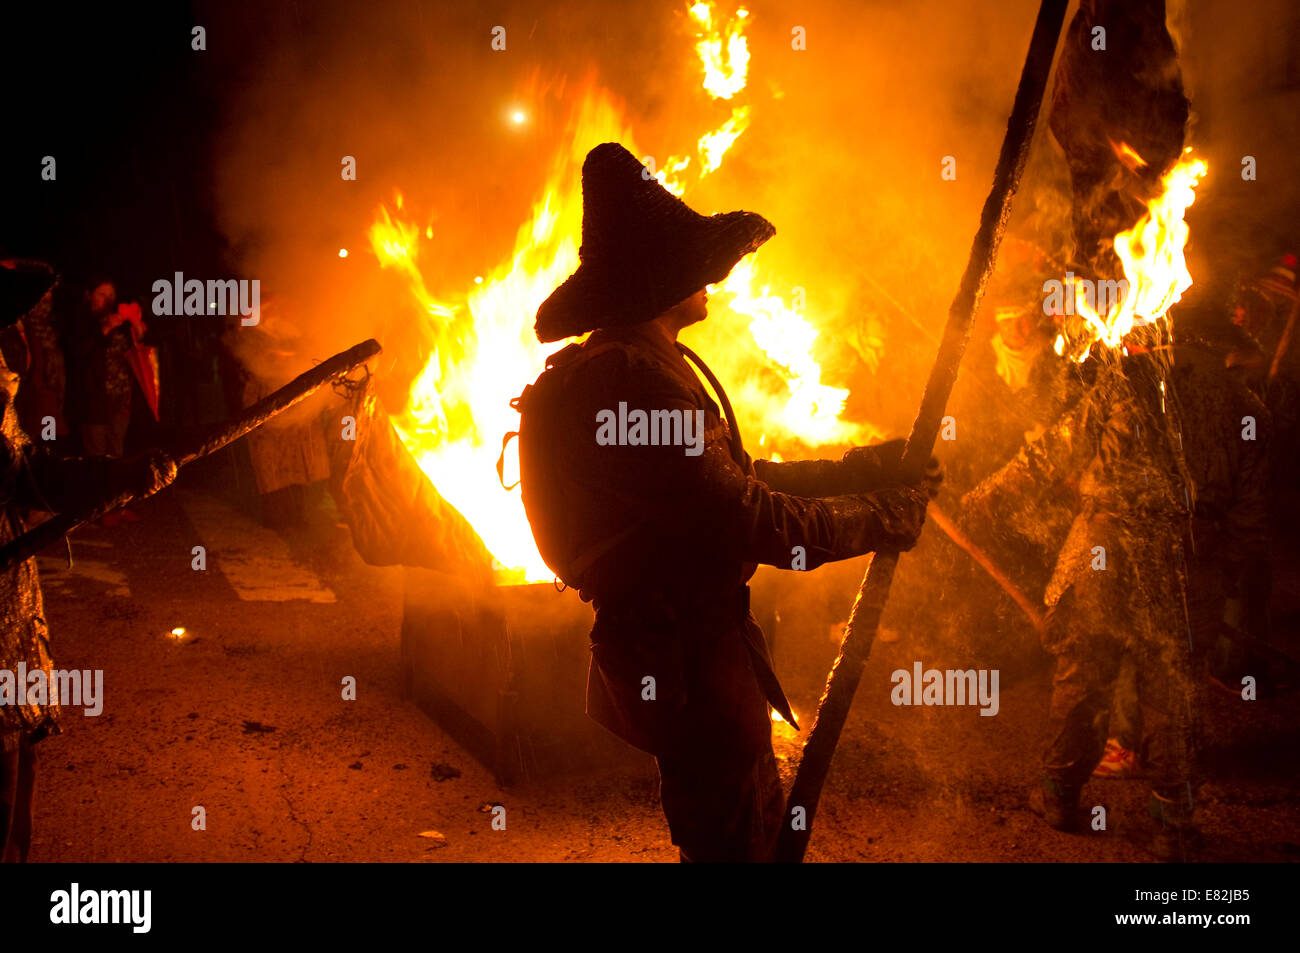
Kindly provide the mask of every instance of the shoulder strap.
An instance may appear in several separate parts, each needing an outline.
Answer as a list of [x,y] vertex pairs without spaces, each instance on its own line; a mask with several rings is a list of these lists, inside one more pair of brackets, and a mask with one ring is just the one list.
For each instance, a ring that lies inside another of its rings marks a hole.
[[746,459],[740,432],[733,409],[725,392],[717,378],[700,357],[684,344],[676,342],[677,347],[701,372],[712,388],[722,408],[729,427],[732,451],[738,463],[743,466]]

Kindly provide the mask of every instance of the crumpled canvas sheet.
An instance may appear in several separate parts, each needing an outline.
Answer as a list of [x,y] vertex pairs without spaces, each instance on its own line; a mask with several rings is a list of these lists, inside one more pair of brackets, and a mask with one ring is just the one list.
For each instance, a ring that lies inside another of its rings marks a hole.
[[468,521],[440,495],[402,442],[376,395],[364,386],[356,391],[342,412],[356,418],[356,440],[342,440],[337,431],[330,435],[330,489],[350,528],[354,546],[367,563],[380,566],[401,565],[490,580],[492,558]]

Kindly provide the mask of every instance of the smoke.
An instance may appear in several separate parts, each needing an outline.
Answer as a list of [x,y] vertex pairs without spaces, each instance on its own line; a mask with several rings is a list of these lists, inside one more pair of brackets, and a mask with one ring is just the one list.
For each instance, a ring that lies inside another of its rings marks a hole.
[[[380,268],[365,235],[378,207],[402,191],[406,214],[428,230],[417,264],[432,297],[462,307],[475,279],[505,263],[543,188],[581,90],[591,78],[620,104],[638,155],[693,154],[696,138],[724,122],[732,106],[704,93],[685,1],[626,6],[591,0],[528,3],[209,5],[198,10],[208,29],[212,80],[227,89],[214,203],[237,272],[263,281],[268,326],[256,334],[234,329],[238,351],[254,373],[285,376],[371,335],[384,345],[376,383],[383,404],[396,415],[430,353],[431,338],[402,278]],[[684,198],[701,213],[750,209],[774,222],[778,235],[757,253],[775,296],[806,299],[805,313],[821,331],[814,349],[825,383],[851,390],[844,416],[885,436],[908,433],[988,190],[1038,5],[1037,0],[841,0],[791,4],[757,0],[748,6],[749,80],[736,102],[750,107],[750,123],[715,173],[692,185]],[[1211,166],[1189,216],[1193,297],[1284,251],[1300,207],[1294,160],[1297,146],[1297,12],[1284,0],[1260,0],[1255,17],[1241,16],[1239,2],[1177,4],[1170,18],[1194,118],[1189,140]],[[979,801],[1000,784],[966,748],[977,736],[939,718],[890,722],[889,671],[913,666],[999,669],[1007,692],[1043,662],[1037,635],[1014,603],[932,524],[899,569],[859,702],[871,721],[847,737],[837,764],[858,791],[901,800],[906,814],[924,799]],[[807,575],[766,570],[755,581],[755,612],[768,630],[787,691],[806,728],[866,560],[852,560]],[[940,506],[960,520],[958,495],[1013,454],[1030,425],[994,372],[992,307],[984,307],[951,403],[957,439],[938,448],[950,476]],[[1029,260],[1013,249],[1029,242],[1061,265],[1070,260],[1070,193],[1064,155],[1050,136],[1043,112],[996,281],[1022,289]],[[754,446],[752,384],[764,375],[744,319],[715,298],[710,317],[685,335],[730,390],[754,456],[773,449]],[[1054,554],[994,551],[1033,600],[1040,598]],[[1035,732],[1042,695],[1021,701],[1021,732]],[[837,455],[843,447],[793,447],[786,456]],[[1245,154],[1258,160],[1258,180],[1240,178]],[[979,744],[1005,746],[1009,734],[980,732]],[[344,156],[356,160],[356,181],[341,178]],[[504,27],[506,50],[492,50],[493,27]],[[928,838],[935,819],[967,813],[925,811]],[[791,47],[798,27],[807,49]]]
[[[385,401],[394,407],[422,362],[411,303],[399,283],[377,268],[364,236],[378,204],[403,191],[406,207],[429,217],[419,265],[432,292],[453,298],[510,254],[515,232],[537,198],[580,81],[591,74],[622,104],[641,151],[659,157],[692,150],[696,137],[718,125],[730,108],[703,93],[685,4],[666,3],[619,17],[604,3],[510,4],[475,10],[455,5],[372,5],[364,18],[344,3],[264,9],[215,5],[204,10],[214,71],[237,89],[226,105],[214,203],[237,269],[257,278],[303,331],[304,364],[375,333],[386,346]],[[818,349],[828,382],[855,390],[849,413],[888,431],[905,430],[932,346],[919,327],[937,333],[960,274],[994,162],[1037,4],[1029,0],[1003,5],[930,3],[811,4],[794,11],[769,2],[749,6],[751,123],[718,170],[685,197],[703,212],[750,207],[774,221],[779,234],[761,253],[766,269],[790,285],[771,289],[788,299],[795,286],[806,289],[808,313],[823,330]],[[715,313],[718,335],[746,334],[744,324]],[[356,159],[356,181],[340,177],[344,155]],[[506,51],[491,49],[493,27],[505,27]],[[796,26],[806,31],[806,50],[791,49]],[[951,156],[956,178],[941,178],[942,162]],[[520,125],[509,120],[516,109],[528,118]]]
[[[538,201],[582,84],[591,77],[620,104],[641,156],[692,153],[696,138],[720,125],[732,107],[705,94],[685,2],[642,5],[634,15],[594,0],[575,2],[416,5],[328,3],[262,7],[215,4],[198,11],[208,26],[212,79],[235,91],[226,99],[215,185],[215,209],[238,272],[258,279],[295,333],[275,335],[279,373],[290,373],[371,335],[385,344],[377,384],[384,404],[395,413],[429,354],[429,338],[402,280],[379,268],[365,235],[377,207],[401,190],[406,208],[427,229],[418,264],[433,297],[461,305],[474,280],[510,258],[518,228]],[[1034,1],[815,2],[795,7],[764,0],[748,5],[749,84],[734,102],[750,106],[750,122],[717,171],[692,186],[684,198],[703,213],[746,208],[770,218],[779,233],[757,254],[776,294],[789,301],[801,292],[820,334],[814,349],[826,383],[851,390],[845,416],[885,436],[907,433],[986,197],[1038,4]],[[1196,120],[1191,140],[1212,169],[1192,210],[1189,262],[1195,280],[1208,286],[1262,263],[1290,240],[1300,186],[1286,171],[1296,146],[1296,13],[1282,0],[1267,0],[1256,18],[1240,17],[1232,4],[1179,4],[1170,15]],[[952,472],[975,479],[1009,456],[1020,429],[998,444],[990,315],[982,313],[953,402],[959,440],[940,450]],[[1068,260],[1068,188],[1062,156],[1043,122],[1013,211],[1012,230],[1061,261]],[[686,335],[736,396],[756,367],[745,319],[716,305],[709,319]],[[1245,153],[1258,159],[1257,181],[1239,176]],[[356,181],[341,177],[345,156],[356,160]],[[842,447],[798,448],[795,454],[838,453]],[[505,50],[491,48],[495,27],[504,27]],[[261,347],[250,333],[244,351]]]
[[[538,196],[580,80],[591,74],[622,103],[642,151],[660,157],[689,150],[697,136],[721,123],[729,107],[703,93],[685,2],[652,5],[626,17],[597,2],[408,5],[376,3],[360,18],[353,5],[340,3],[281,6],[212,4],[197,11],[209,30],[212,81],[229,89],[216,174],[215,207],[236,266],[281,299],[308,331],[304,359],[317,359],[372,333],[388,343],[393,404],[423,359],[400,352],[420,339],[409,330],[417,320],[398,282],[380,273],[363,235],[377,205],[401,189],[432,230],[419,261],[429,287],[453,298],[509,254],[516,229]],[[799,286],[822,333],[818,349],[829,382],[854,389],[848,414],[892,433],[905,430],[984,200],[1037,4],[1031,0],[1004,4],[928,2],[749,4],[750,79],[740,98],[751,105],[751,122],[720,168],[685,197],[704,212],[750,207],[775,222],[779,234],[759,255],[790,286],[771,290],[787,298]],[[1294,176],[1297,13],[1283,0],[1266,0],[1249,19],[1230,4],[1176,4],[1169,14],[1196,119],[1191,140],[1212,164],[1192,216],[1193,277],[1210,285],[1225,273],[1247,272],[1290,244],[1300,188]],[[1017,200],[1017,217],[1059,194],[1036,161]],[[714,340],[744,332],[744,324],[715,313]],[[356,159],[356,181],[340,177],[343,156]],[[1246,155],[1257,161],[1257,180],[1241,180]],[[504,27],[506,50],[492,50],[492,30]],[[791,48],[796,27],[806,35],[806,50]],[[1041,129],[1036,154],[1050,147]],[[956,177],[941,177],[946,156]]]
[[[400,278],[379,268],[365,235],[378,205],[402,191],[406,211],[428,229],[417,264],[433,297],[461,305],[474,280],[510,257],[517,231],[540,196],[583,83],[591,76],[621,105],[639,155],[692,154],[697,137],[721,125],[735,102],[749,106],[751,122],[716,172],[692,185],[685,199],[705,214],[746,207],[774,221],[779,234],[758,253],[773,294],[790,301],[800,289],[820,334],[815,349],[825,383],[851,390],[845,416],[880,434],[906,434],[987,192],[1037,6],[1034,0],[998,4],[926,2],[751,4],[746,30],[751,51],[748,85],[733,102],[713,101],[704,90],[686,3],[656,4],[627,17],[598,2],[519,3],[475,9],[454,5],[373,5],[362,18],[345,3],[262,8],[215,6],[200,12],[208,26],[212,74],[229,88],[215,182],[215,208],[238,272],[259,279],[271,306],[260,334],[234,329],[237,350],[254,373],[288,375],[370,335],[384,344],[377,383],[384,405],[396,413],[431,349],[424,322]],[[762,406],[746,398],[761,356],[749,342],[748,320],[719,306],[688,340],[719,370],[751,435]],[[839,454],[843,447],[793,447],[784,455]],[[342,178],[344,157],[355,159],[356,180]],[[504,28],[505,51],[491,48],[495,27]]]
[[[890,434],[906,434],[988,189],[1037,4],[1000,5],[906,4],[824,4],[803,8],[797,18],[756,8],[751,86],[754,90],[753,122],[707,195],[709,211],[735,206],[757,209],[774,222],[779,234],[758,253],[765,266],[788,279],[790,287],[771,289],[789,300],[795,285],[806,290],[808,316],[822,331],[816,351],[827,383],[853,388],[846,415]],[[721,340],[746,334],[744,325],[724,320],[711,324]],[[790,51],[790,31],[796,24],[807,29],[808,51]]]
[[1251,5],[1248,16],[1229,2],[1180,2],[1169,11],[1194,116],[1188,142],[1210,163],[1208,175],[1187,218],[1192,232],[1186,258],[1195,283],[1185,298],[1189,303],[1201,300],[1222,307],[1236,280],[1257,276],[1284,253],[1300,246],[1296,223],[1300,218],[1300,182],[1295,173],[1300,131],[1300,9],[1285,0],[1265,0]]

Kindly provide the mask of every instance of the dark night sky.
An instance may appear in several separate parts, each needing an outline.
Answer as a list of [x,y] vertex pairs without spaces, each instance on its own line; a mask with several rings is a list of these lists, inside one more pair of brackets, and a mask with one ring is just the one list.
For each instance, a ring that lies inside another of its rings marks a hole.
[[[8,13],[2,40],[6,96],[0,249],[11,255],[46,257],[68,276],[105,272],[121,277],[128,291],[143,292],[159,266],[209,271],[220,264],[221,244],[213,226],[209,202],[216,109],[213,88],[189,36],[195,18],[188,5],[172,3],[144,9],[32,3],[21,13]],[[57,180],[41,180],[42,156],[56,157]]]

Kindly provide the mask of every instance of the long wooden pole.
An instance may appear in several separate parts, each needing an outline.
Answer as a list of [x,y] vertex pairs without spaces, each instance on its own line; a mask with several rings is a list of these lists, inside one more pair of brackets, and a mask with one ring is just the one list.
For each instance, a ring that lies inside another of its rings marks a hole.
[[[347,374],[380,352],[380,344],[370,339],[334,356],[310,369],[252,406],[234,420],[180,440],[162,450],[178,468],[210,454],[240,438],[305,399],[325,385]],[[128,504],[136,495],[130,491],[122,491],[89,501],[74,510],[59,514],[0,547],[0,569],[32,556],[85,523],[94,521],[115,509]]]
[[942,529],[944,533],[995,581],[1017,605],[1036,630],[1042,631],[1045,620],[1042,610],[1033,603],[1026,594],[977,543],[972,540],[945,514],[932,502],[928,508],[927,517]]
[[[1069,0],[1043,0],[1038,14],[990,192],[986,200],[966,268],[950,310],[943,337],[902,460],[903,473],[919,476],[932,452],[983,291],[995,265],[997,250],[1009,217],[1011,201],[1025,166]],[[853,604],[839,654],[832,669],[796,775],[774,859],[779,862],[802,862],[824,781],[866,663],[889,592],[898,559],[897,552],[878,552],[873,558]]]

